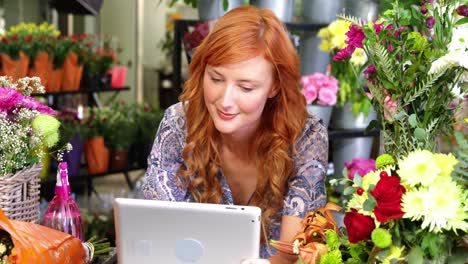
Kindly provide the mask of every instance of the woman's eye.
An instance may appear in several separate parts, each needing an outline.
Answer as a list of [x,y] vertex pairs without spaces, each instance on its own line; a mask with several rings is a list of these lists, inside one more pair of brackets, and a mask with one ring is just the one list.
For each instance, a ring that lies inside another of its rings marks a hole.
[[242,86],[241,85],[241,89],[246,92],[249,92],[253,90],[253,88]]
[[223,81],[221,79],[217,78],[211,77],[212,82],[217,83]]

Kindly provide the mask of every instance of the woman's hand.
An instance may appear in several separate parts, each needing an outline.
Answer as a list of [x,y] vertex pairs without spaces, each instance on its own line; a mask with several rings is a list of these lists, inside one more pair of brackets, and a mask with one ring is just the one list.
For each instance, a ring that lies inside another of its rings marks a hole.
[[245,259],[240,263],[243,264],[271,264],[271,262],[267,259]]

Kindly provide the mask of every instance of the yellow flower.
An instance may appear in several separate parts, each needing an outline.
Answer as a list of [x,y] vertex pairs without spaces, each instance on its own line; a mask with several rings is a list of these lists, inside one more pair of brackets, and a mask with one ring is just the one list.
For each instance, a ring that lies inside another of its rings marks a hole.
[[[362,188],[367,191],[367,189],[368,191],[371,184],[372,184],[376,185],[377,183],[380,179],[380,172],[383,170],[379,170],[377,171],[371,171],[366,174],[362,179]],[[389,169],[386,173],[390,173]]]
[[391,246],[388,254],[385,258],[381,260],[381,263],[384,264],[396,263],[400,260],[404,260],[403,253],[404,249],[404,245],[403,247],[399,247]]
[[363,49],[359,48],[356,48],[352,55],[350,59],[351,63],[355,66],[360,66],[364,65],[367,61],[367,57]]
[[407,190],[405,194],[403,194],[402,199],[402,211],[405,212],[404,218],[408,218],[414,220],[419,220],[426,214],[425,210],[424,201],[427,192],[427,188],[418,188],[420,189]]
[[329,25],[325,28],[320,29],[317,36],[323,39],[319,47],[323,51],[329,52],[332,50],[338,50],[343,48],[347,45],[344,41],[348,38],[345,34],[348,30],[351,23],[347,21],[341,20],[336,20]]
[[431,185],[440,173],[440,169],[436,162],[434,155],[430,151],[426,150],[417,150],[412,152],[406,157],[398,161],[399,169],[397,172],[401,179],[402,185],[413,187],[419,184],[427,186]]
[[444,154],[436,153],[438,154],[434,154],[436,162],[441,171],[440,176],[446,176],[450,177],[455,165],[459,162],[458,161],[450,152],[448,155]]
[[58,142],[59,138],[59,134],[58,129],[60,125],[60,122],[55,118],[51,116],[43,114],[42,114],[40,115],[39,115],[34,119],[32,124],[34,131],[36,131],[43,139],[44,144],[48,147],[52,147]]

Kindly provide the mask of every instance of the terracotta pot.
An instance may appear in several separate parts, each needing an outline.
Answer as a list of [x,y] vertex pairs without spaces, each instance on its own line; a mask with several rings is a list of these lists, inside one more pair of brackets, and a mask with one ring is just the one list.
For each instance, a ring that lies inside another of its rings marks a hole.
[[104,137],[100,136],[87,140],[85,143],[85,156],[87,164],[88,174],[90,175],[102,173],[107,172],[109,163],[109,149],[105,146]]
[[110,160],[110,170],[115,171],[121,171],[127,169],[128,165],[128,149],[122,149],[124,150],[117,149],[115,149],[111,151]]
[[53,70],[49,73],[49,75],[48,82],[46,87],[46,91],[49,92],[59,92],[61,88],[62,84],[63,69],[61,68]]
[[74,91],[79,90],[83,69],[83,65],[79,65],[78,62],[78,56],[75,52],[70,52],[66,58],[63,65],[63,69],[62,88],[63,91]]

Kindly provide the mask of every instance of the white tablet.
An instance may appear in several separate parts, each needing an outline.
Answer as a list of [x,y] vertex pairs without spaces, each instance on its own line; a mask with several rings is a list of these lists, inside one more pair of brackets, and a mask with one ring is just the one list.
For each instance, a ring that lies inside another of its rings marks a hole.
[[208,264],[231,263],[239,264],[243,258],[257,258],[259,254],[260,241],[261,211],[259,207],[177,202],[118,198],[114,202],[114,209],[118,260],[119,264],[142,263],[193,263]]

